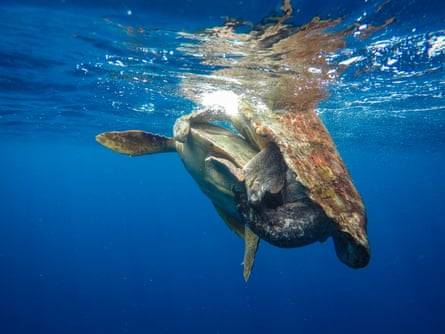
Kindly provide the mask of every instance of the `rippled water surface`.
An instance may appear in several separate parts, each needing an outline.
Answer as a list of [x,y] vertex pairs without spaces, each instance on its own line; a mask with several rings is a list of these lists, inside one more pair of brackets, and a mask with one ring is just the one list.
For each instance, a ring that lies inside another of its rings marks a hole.
[[[150,11],[129,15],[132,11],[90,9],[91,12],[74,9],[10,6],[2,11],[1,29],[3,33],[2,60],[2,115],[3,133],[16,134],[23,132],[53,132],[78,133],[86,128],[95,131],[110,127],[130,126],[145,127],[149,124],[154,131],[169,133],[172,123],[177,116],[189,112],[195,105],[182,94],[180,85],[185,76],[192,74],[210,75],[218,65],[217,56],[232,58],[224,66],[236,66],[237,58],[242,56],[222,47],[212,64],[211,56],[199,47],[208,37],[198,30],[205,27],[196,23],[185,35],[182,31],[149,25],[152,20]],[[379,8],[379,3],[365,2],[361,8],[348,14],[340,25],[355,30],[345,38],[347,46],[327,56],[332,67],[344,71],[343,75],[330,86],[331,96],[318,107],[328,126],[333,122],[333,132],[337,129],[335,120],[340,118],[351,126],[364,120],[373,132],[373,124],[383,121],[398,124],[401,118],[406,119],[397,130],[402,131],[406,123],[406,133],[415,140],[426,130],[420,126],[414,128],[409,124],[420,122],[440,137],[443,132],[444,50],[445,45],[442,14],[416,4],[399,6],[392,2]],[[392,18],[396,19],[393,23],[373,33],[368,32],[368,26],[377,26]],[[421,21],[411,15],[416,9],[425,12]],[[348,133],[338,135],[360,136],[350,128]]]

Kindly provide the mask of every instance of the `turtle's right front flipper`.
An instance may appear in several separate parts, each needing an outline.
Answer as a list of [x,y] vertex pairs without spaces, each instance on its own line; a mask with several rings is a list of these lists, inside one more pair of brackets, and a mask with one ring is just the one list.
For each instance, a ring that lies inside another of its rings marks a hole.
[[104,146],[116,152],[132,156],[176,151],[175,140],[171,138],[138,130],[130,130],[121,132],[115,131],[102,133],[96,136],[97,141]]

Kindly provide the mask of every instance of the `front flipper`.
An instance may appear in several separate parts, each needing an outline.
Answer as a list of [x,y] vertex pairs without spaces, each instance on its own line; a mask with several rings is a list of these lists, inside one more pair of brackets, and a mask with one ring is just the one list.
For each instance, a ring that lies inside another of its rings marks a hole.
[[130,130],[122,132],[115,131],[102,133],[96,136],[97,141],[104,146],[116,152],[133,156],[176,151],[175,140],[164,136],[138,130]]
[[245,242],[244,264],[244,270],[243,275],[246,282],[247,282],[250,276],[253,266],[255,257],[258,247],[259,241],[259,237],[245,224],[244,238]]
[[243,173],[245,176],[245,184],[249,203],[256,205],[261,203],[267,193],[273,194],[278,194],[282,189],[284,185],[286,177],[286,166],[281,155],[281,152],[275,144],[270,143],[258,153],[252,158],[243,169]]
[[246,282],[247,282],[250,276],[253,266],[255,257],[258,247],[259,242],[259,238],[248,226],[243,224],[240,220],[230,216],[226,214],[226,212],[214,204],[217,211],[223,219],[227,225],[233,231],[240,237],[244,240],[245,244],[245,248],[243,264],[244,268],[243,271],[243,275]]
[[245,178],[244,177],[243,170],[239,168],[234,164],[230,161],[224,158],[221,158],[213,156],[210,156],[205,159],[206,163],[210,164],[216,169],[220,171],[220,174],[225,175],[232,175],[239,182],[243,182]]

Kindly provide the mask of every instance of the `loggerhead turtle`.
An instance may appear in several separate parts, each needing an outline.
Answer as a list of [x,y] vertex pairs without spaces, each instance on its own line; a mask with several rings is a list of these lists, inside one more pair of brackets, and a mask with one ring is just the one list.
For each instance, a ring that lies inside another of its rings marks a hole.
[[246,223],[260,238],[280,247],[298,247],[318,241],[325,241],[329,236],[333,238],[337,255],[342,262],[353,268],[363,268],[369,263],[370,251],[366,229],[367,218],[364,205],[330,136],[314,109],[308,109],[304,111],[290,110],[271,111],[265,107],[253,107],[245,100],[239,103],[238,113],[226,113],[209,109],[192,114],[191,118],[198,121],[229,121],[249,143],[256,147],[259,152],[241,169],[226,159],[217,157],[213,158],[220,166],[220,170],[226,169],[226,173],[232,174],[238,181],[244,184],[245,190],[234,195],[239,213],[244,217]]
[[[259,237],[244,223],[244,219],[238,210],[234,195],[243,193],[244,187],[241,181],[224,168],[220,168],[220,164],[216,159],[223,159],[230,162],[236,168],[242,168],[258,153],[257,149],[242,137],[223,127],[199,120],[195,112],[177,119],[174,126],[174,138],[167,137],[138,130],[105,132],[96,136],[96,140],[101,144],[116,152],[132,156],[176,151],[180,156],[186,168],[198,184],[201,189],[211,200],[217,211],[229,227],[239,236],[245,240],[244,267],[244,277],[247,282],[250,275],[258,245]],[[216,113],[212,111],[211,116],[215,118]]]

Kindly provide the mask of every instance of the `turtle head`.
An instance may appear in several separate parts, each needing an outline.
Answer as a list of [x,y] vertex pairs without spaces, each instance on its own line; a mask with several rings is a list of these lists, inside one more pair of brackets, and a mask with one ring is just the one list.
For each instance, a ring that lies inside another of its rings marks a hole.
[[344,232],[337,232],[333,237],[335,248],[337,255],[341,262],[352,268],[356,269],[366,267],[370,260],[370,252],[369,245],[366,239],[364,240],[358,240],[348,233]]
[[176,140],[182,143],[186,142],[188,136],[190,132],[190,121],[189,117],[185,116],[184,116],[177,119],[174,125],[174,130],[173,128],[174,136],[175,140]]

